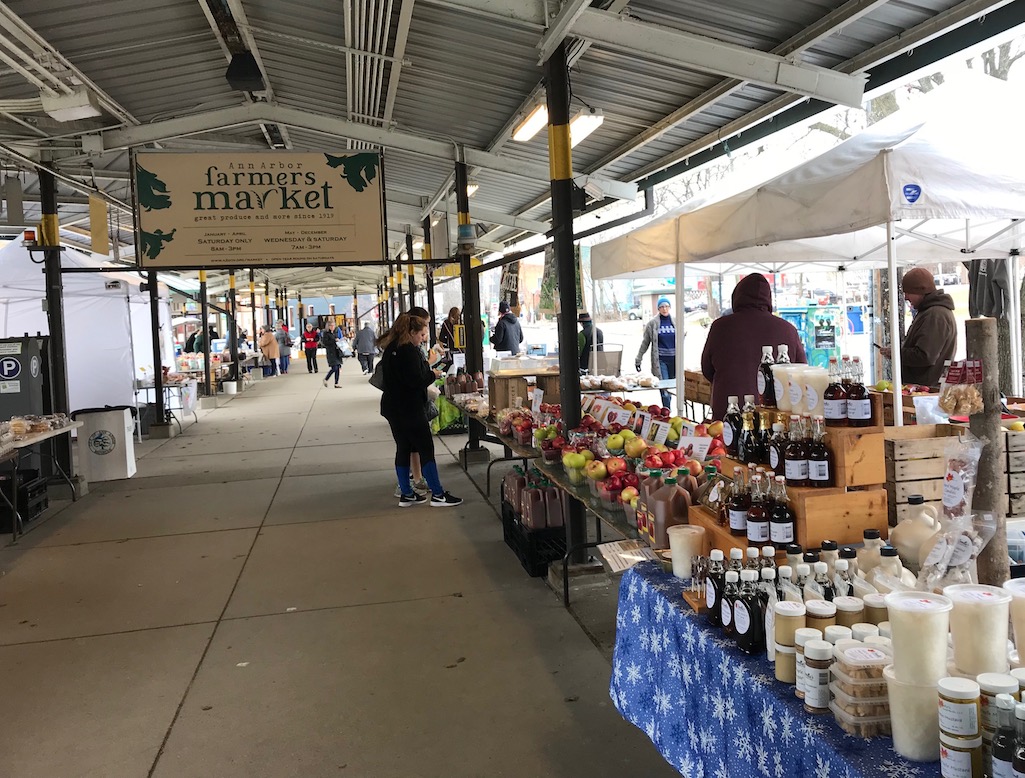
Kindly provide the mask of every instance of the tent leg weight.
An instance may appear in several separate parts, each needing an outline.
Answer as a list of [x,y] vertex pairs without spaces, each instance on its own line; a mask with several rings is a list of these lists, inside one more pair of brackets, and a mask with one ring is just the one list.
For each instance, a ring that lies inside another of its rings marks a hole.
[[148,434],[151,439],[170,439],[178,435],[176,425],[169,423],[150,423]]

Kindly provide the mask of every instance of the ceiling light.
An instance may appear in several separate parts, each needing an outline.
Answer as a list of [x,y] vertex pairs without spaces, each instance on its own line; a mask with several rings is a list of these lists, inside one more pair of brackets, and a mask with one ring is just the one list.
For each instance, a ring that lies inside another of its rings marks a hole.
[[60,122],[66,122],[101,116],[103,112],[100,106],[98,98],[87,88],[79,85],[71,94],[51,95],[41,92],[42,109],[52,118]]
[[601,109],[585,108],[579,111],[573,118],[570,123],[571,147],[575,147],[597,129],[604,122],[604,117]]
[[440,217],[432,217],[430,222],[432,227],[434,227],[438,225],[440,220]]
[[418,250],[422,249],[424,245],[424,241],[421,239],[416,239],[413,243],[413,249]]
[[531,110],[524,119],[515,129],[512,136],[513,140],[519,142],[526,142],[532,139],[542,128],[548,124],[548,112],[547,107],[544,103],[540,103]]
[[472,197],[478,191],[480,184],[474,179],[469,179],[467,183],[466,190],[467,197]]

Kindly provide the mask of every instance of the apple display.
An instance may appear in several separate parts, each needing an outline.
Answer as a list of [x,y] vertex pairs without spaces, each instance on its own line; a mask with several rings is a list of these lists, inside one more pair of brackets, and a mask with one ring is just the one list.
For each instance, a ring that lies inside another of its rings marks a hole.
[[643,456],[647,448],[647,442],[640,438],[634,437],[625,441],[624,448],[626,455],[632,458],[639,458]]
[[633,439],[637,437],[636,433],[632,430],[628,429],[623,429],[619,434],[625,439],[623,440],[628,440]]
[[580,469],[586,466],[588,460],[580,453],[572,453],[563,455],[563,463],[565,467],[575,469]]
[[[625,504],[631,504],[633,500],[639,499],[639,493],[636,487],[629,485],[624,485],[620,497],[621,501]],[[625,484],[625,478],[623,483]]]
[[624,473],[628,468],[626,461],[621,457],[616,456],[607,458],[604,461],[607,471],[611,475],[616,475]]

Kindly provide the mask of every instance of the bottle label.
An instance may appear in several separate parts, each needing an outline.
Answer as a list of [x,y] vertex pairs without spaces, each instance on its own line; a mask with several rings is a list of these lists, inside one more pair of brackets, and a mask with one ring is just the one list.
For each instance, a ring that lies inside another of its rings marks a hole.
[[794,543],[794,524],[790,521],[785,522],[770,522],[770,538],[773,543],[777,545],[787,543],[785,544]]
[[964,480],[960,473],[948,469],[943,485],[942,500],[944,507],[949,508],[958,508],[965,500],[966,492]]
[[847,399],[834,400],[826,399],[824,402],[824,417],[828,420],[835,420],[846,419],[848,415],[847,404]]
[[809,460],[809,478],[814,481],[826,482],[830,481],[829,462],[823,460]]
[[796,654],[795,666],[796,664],[795,684],[796,690],[804,694],[806,687],[806,666],[803,651],[798,651]]
[[1014,771],[1012,767],[1012,762],[998,758],[994,756],[991,761],[991,778],[1016,778],[1025,775],[1019,771]]
[[711,609],[715,606],[716,592],[714,585],[709,581],[706,585],[705,591],[706,599],[706,608]]
[[973,771],[972,760],[972,752],[955,750],[940,742],[940,757],[941,775],[945,778],[972,778],[977,774]]
[[743,510],[729,510],[729,523],[731,530],[746,530],[747,524],[747,511]]
[[739,599],[735,604],[734,609],[734,622],[736,630],[739,634],[744,635],[748,633],[751,625],[751,613],[746,603]]
[[965,703],[959,702],[950,702],[940,697],[939,702],[939,724],[942,731],[950,735],[962,737],[977,737],[979,733],[978,703],[972,702]]
[[816,408],[820,399],[818,391],[810,384],[805,386],[805,394],[807,401],[807,406],[808,410],[813,412]]
[[729,600],[724,598],[721,604],[721,620],[724,627],[729,627],[732,623],[733,610],[732,605]]
[[759,543],[770,540],[769,523],[767,520],[752,520],[749,518],[746,525],[747,537],[749,542],[755,542]]
[[849,400],[847,402],[847,418],[857,420],[869,420],[872,418],[871,409],[871,401],[868,399]]
[[785,461],[785,477],[787,481],[803,481],[808,479],[809,471],[808,460],[791,460],[789,459]]
[[829,687],[830,673],[829,669],[810,668],[805,661],[804,668],[804,680],[805,704],[812,708],[821,709],[828,708],[830,693]]
[[728,447],[732,446],[734,442],[734,436],[735,438],[733,427],[728,423],[723,425],[722,433],[724,445]]
[[770,446],[769,453],[770,466],[774,471],[778,471],[780,455],[777,446]]
[[757,372],[756,382],[757,384],[757,391],[760,396],[764,396],[766,388],[766,380],[763,372],[760,368]]
[[784,382],[779,380],[774,380],[774,393],[778,404],[782,399],[786,390],[786,386]]
[[798,383],[791,383],[789,389],[789,394],[791,405],[795,408],[799,407],[803,396],[803,386]]

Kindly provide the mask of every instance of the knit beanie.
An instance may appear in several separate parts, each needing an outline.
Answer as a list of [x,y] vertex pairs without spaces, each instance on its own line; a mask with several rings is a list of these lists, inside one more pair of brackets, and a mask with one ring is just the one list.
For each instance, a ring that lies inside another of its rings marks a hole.
[[924,267],[914,267],[905,273],[902,280],[902,290],[908,294],[917,294],[926,295],[936,291],[936,287],[932,273]]

